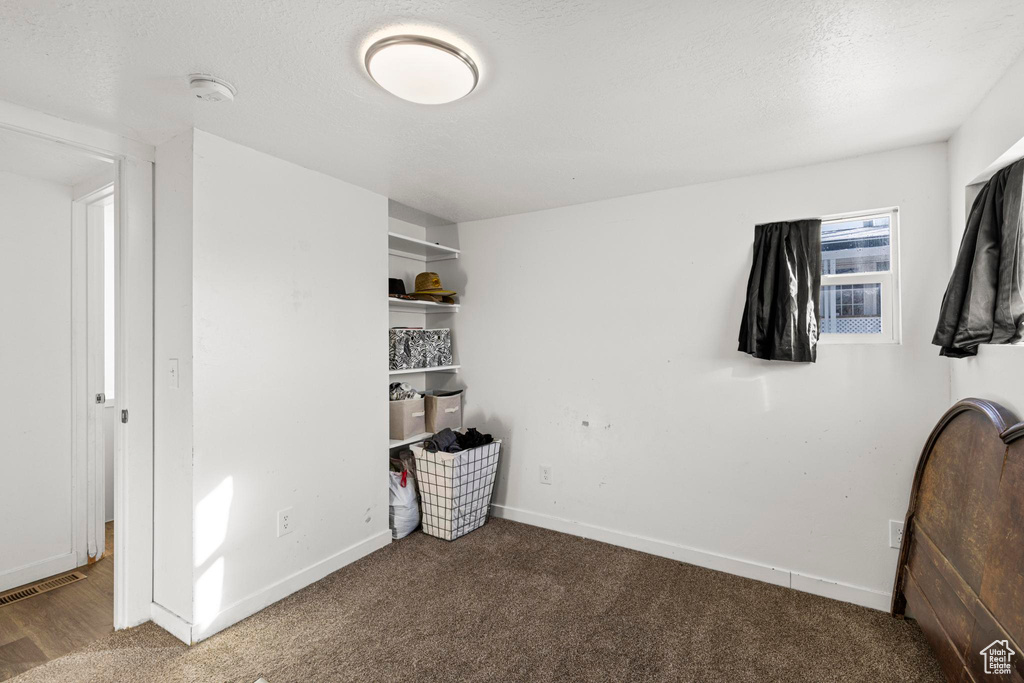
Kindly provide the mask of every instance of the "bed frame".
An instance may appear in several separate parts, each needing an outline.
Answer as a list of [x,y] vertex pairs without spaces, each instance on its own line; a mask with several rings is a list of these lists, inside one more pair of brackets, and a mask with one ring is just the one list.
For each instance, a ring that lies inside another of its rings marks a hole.
[[[978,399],[965,399],[951,408],[932,430],[920,458],[912,487],[893,591],[891,614],[896,617],[910,616],[917,620],[950,682],[985,681],[1024,683],[1024,426],[1010,411],[995,403]],[[987,647],[999,640],[992,652],[994,666],[998,648],[1009,648],[1010,673],[986,675]]]

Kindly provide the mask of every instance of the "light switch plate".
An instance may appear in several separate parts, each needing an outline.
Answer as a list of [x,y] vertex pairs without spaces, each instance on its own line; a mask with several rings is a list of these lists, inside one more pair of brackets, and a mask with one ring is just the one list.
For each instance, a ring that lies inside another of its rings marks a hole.
[[175,389],[179,388],[179,361],[175,358],[169,359],[168,374],[169,387]]

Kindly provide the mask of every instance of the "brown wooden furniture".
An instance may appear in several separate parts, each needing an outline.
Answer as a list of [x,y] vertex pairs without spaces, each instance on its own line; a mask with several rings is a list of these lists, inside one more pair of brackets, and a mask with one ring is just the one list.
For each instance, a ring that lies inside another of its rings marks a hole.
[[[1024,424],[1000,405],[980,399],[967,399],[954,405],[940,420],[929,437],[919,461],[913,483],[896,574],[891,611],[896,618],[908,615],[917,619],[950,682],[985,681],[1024,682]],[[993,642],[1005,640],[1014,654],[1009,656],[1011,673],[998,675],[985,674],[986,657],[981,652]]]

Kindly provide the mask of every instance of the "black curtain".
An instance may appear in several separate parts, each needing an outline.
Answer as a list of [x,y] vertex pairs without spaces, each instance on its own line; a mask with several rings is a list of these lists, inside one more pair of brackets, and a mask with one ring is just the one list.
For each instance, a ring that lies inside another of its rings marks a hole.
[[954,269],[942,302],[939,319],[932,343],[941,347],[940,355],[958,358],[977,355],[978,344],[1005,344],[1019,341],[1024,333],[1024,252],[1024,231],[1022,227],[1022,193],[1024,189],[1024,159],[999,170],[983,187],[972,206]]
[[796,221],[769,223],[755,226],[752,267],[748,281],[744,312],[739,334],[739,350],[762,359],[815,363],[819,329],[819,305],[821,262],[821,221],[816,218]]

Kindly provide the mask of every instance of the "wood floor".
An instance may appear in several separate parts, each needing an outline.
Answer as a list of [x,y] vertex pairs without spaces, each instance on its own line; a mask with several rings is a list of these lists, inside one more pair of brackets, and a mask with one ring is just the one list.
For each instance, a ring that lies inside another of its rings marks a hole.
[[113,631],[113,521],[106,524],[105,553],[99,561],[77,570],[87,575],[87,579],[0,608],[0,682],[89,643]]

